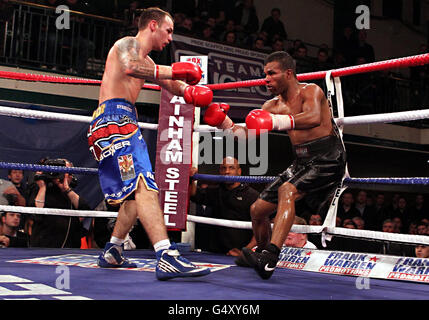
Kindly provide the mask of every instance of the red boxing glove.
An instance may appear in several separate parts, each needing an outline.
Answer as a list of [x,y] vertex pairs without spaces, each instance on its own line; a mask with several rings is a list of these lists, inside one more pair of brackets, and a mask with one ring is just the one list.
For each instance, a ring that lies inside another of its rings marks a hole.
[[273,128],[273,123],[272,118],[270,113],[262,109],[255,109],[257,110],[252,110],[247,116],[245,122],[248,129],[251,129],[256,130],[256,135],[260,135],[261,134],[261,130],[266,130],[271,131]]
[[199,85],[195,85],[197,86],[187,86],[184,91],[184,95],[183,95],[186,102],[187,103],[192,104],[198,107],[205,107],[209,105],[212,101],[213,97],[213,93],[211,89],[205,86]]
[[202,76],[202,71],[199,66],[193,63],[189,62],[177,62],[172,64],[172,79],[175,80],[183,80],[187,83],[191,85],[193,85],[198,84]]
[[225,103],[213,103],[206,110],[203,118],[205,123],[209,124],[208,125],[223,129],[227,129],[232,128],[234,124],[231,119],[227,115],[228,110],[229,112],[230,106]]
[[250,112],[247,116],[245,121],[248,129],[252,129],[256,130],[256,135],[260,135],[261,131],[282,130],[287,130],[295,128],[295,121],[293,116],[291,115],[272,114],[266,110],[260,109],[255,109]]

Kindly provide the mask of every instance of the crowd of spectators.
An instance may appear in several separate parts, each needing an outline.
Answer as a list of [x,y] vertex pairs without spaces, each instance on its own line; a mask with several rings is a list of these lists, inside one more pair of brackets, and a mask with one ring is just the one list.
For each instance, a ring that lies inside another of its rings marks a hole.
[[[336,227],[365,230],[379,231],[392,233],[429,236],[429,207],[425,195],[420,193],[414,194],[406,193],[406,194],[387,192],[374,192],[363,190],[346,189],[341,196],[336,219]],[[400,245],[396,243],[367,241],[342,238],[338,238],[332,243],[331,248],[342,250],[351,250],[399,255],[408,255],[413,254],[414,246]],[[311,212],[302,214],[307,220],[309,225],[322,225],[324,217]]]
[[[35,247],[58,248],[80,248],[91,227],[91,221],[85,218],[46,214],[31,214],[15,212],[11,210],[1,212],[0,231],[0,244],[7,247]],[[0,204],[4,205],[43,208],[89,210],[90,207],[85,199],[75,191],[77,180],[74,175],[66,173],[44,172],[40,171],[24,175],[24,171],[19,169],[10,169],[8,173],[8,180],[0,179]],[[68,159],[41,159],[38,164],[70,167],[74,166]]]

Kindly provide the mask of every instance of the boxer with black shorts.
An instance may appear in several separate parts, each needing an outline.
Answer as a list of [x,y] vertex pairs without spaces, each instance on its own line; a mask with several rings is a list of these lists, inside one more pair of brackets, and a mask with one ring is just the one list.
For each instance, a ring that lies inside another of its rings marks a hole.
[[181,256],[174,243],[170,243],[158,197],[158,190],[147,151],[147,146],[140,132],[135,104],[145,80],[149,80],[160,85],[164,89],[178,96],[183,96],[186,102],[198,106],[207,106],[212,101],[213,93],[208,87],[197,85],[203,75],[198,65],[187,62],[175,62],[171,66],[157,65],[148,55],[153,50],[160,51],[172,41],[174,23],[170,14],[158,8],[148,8],[143,10],[139,19],[137,36],[129,36],[118,40],[109,51],[102,80],[99,97],[99,107],[94,111],[93,118],[88,133],[88,141],[90,150],[99,164],[99,180],[105,198],[112,205],[121,205],[111,238],[98,258],[98,266],[106,268],[135,268],[136,264],[123,257],[124,239],[138,218],[142,224],[155,250],[157,260],[156,275],[159,280],[166,280],[171,278],[201,276],[209,273],[210,269],[197,267]]
[[[252,266],[263,279],[269,279],[275,270],[281,248],[292,226],[295,216],[295,201],[305,198],[306,202],[316,210],[321,210],[332,198],[337,187],[341,185],[346,169],[346,153],[339,133],[333,118],[330,106],[321,88],[314,84],[301,83],[297,81],[294,60],[287,52],[280,51],[271,53],[266,59],[264,69],[267,88],[276,96],[272,99],[265,102],[261,109],[252,110],[246,118],[246,127],[236,125],[226,114],[229,109],[227,104],[211,104],[205,113],[204,119],[207,124],[223,129],[237,137],[244,139],[273,130],[286,130],[292,143],[295,160],[281,175],[262,192],[251,208],[253,232],[258,246],[255,250],[244,248],[238,264]],[[276,212],[272,231],[269,217]]]

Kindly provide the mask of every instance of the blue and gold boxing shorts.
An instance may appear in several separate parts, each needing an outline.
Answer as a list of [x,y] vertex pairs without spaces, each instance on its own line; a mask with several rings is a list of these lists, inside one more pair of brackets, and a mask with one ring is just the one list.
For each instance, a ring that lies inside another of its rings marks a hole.
[[88,131],[88,140],[89,148],[99,165],[99,179],[101,188],[105,198],[109,204],[116,204],[120,203],[126,199],[132,199],[133,192],[137,189],[138,183],[142,180],[148,190],[158,191],[146,145],[138,125],[136,110],[133,104],[124,99],[110,99],[100,104],[93,114],[93,118]]

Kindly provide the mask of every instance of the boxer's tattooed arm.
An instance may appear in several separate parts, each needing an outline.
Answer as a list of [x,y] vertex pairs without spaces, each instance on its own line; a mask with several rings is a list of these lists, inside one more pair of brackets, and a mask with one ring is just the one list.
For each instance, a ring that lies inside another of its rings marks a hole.
[[152,61],[148,59],[142,59],[139,55],[140,46],[138,42],[135,38],[131,37],[125,37],[117,42],[116,45],[118,52],[119,60],[123,68],[125,73],[131,76],[144,79],[152,79],[154,72],[154,65]]

